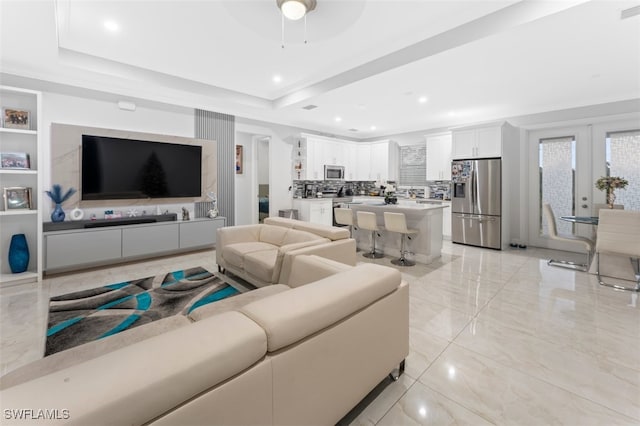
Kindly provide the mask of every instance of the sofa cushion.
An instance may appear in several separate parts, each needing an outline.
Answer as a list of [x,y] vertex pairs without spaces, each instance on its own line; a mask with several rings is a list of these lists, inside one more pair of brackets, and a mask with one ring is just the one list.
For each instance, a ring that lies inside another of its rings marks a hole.
[[244,268],[247,273],[265,282],[274,282],[274,268],[282,263],[277,261],[279,254],[279,248],[274,248],[270,250],[265,250],[248,253],[245,255],[244,264]]
[[263,329],[241,313],[233,311],[221,314],[125,347],[119,350],[7,389],[2,392],[2,402],[4,407],[66,408],[72,414],[69,423],[82,425],[95,424],[98,418],[107,424],[144,424],[166,412],[168,408],[178,406],[245,370],[264,358],[266,347],[266,337]]
[[250,253],[262,251],[275,250],[277,251],[277,247],[268,243],[256,241],[257,242],[247,242],[231,244],[221,248],[223,257],[225,261],[239,268],[245,268],[245,256]]
[[401,276],[398,270],[376,264],[362,264],[345,271],[306,285],[292,289],[276,297],[263,299],[244,306],[240,311],[263,327],[266,332],[268,340],[268,350],[272,352],[297,342],[340,321],[397,289],[401,282]]
[[312,223],[299,220],[277,217],[271,217],[264,220],[265,224],[273,225],[312,233],[319,236],[326,238],[333,241],[348,238],[350,238],[350,234],[348,229],[343,227],[338,227]]
[[283,241],[288,231],[288,229],[276,226],[268,225],[262,225],[260,229],[259,241],[271,244],[277,246],[283,245]]
[[253,290],[231,297],[227,298],[208,304],[204,305],[189,313],[188,318],[194,321],[199,321],[209,317],[215,315],[230,311],[237,310],[243,306],[266,297],[286,291],[291,289],[287,285],[281,284],[275,284]]
[[191,322],[188,318],[182,315],[173,315],[136,327],[128,329],[116,334],[62,351],[28,364],[13,371],[2,377],[0,384],[0,389],[4,389],[54,372],[97,357],[121,348],[190,324]]

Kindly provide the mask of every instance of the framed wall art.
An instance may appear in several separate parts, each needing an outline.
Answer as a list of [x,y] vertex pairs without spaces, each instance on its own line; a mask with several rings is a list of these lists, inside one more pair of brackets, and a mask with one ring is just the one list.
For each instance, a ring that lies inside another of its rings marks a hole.
[[0,152],[0,168],[7,169],[30,169],[30,158],[28,153],[20,152]]
[[32,189],[27,187],[5,187],[3,191],[4,207],[5,211],[13,210],[30,209],[32,208],[32,200],[31,195]]
[[236,174],[242,174],[243,172],[243,146],[241,145],[237,145],[236,148],[236,164],[235,168],[236,170]]
[[26,130],[30,129],[30,112],[27,110],[22,110],[14,108],[8,107],[3,107],[2,111],[3,123],[3,127],[7,128],[22,129]]

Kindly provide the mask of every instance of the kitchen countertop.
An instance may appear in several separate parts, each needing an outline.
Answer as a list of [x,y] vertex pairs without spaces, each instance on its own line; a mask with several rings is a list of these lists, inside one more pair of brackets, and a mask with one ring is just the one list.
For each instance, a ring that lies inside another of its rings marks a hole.
[[[328,197],[300,198],[294,198],[294,200],[315,201],[325,201],[330,200],[334,202],[339,202],[348,203],[356,199],[379,200],[384,203],[384,196],[371,196],[353,195],[355,196],[335,197]],[[435,202],[451,202],[451,200],[446,200],[434,198],[419,198],[401,197],[397,197],[398,199],[404,201],[416,201],[417,203],[422,202],[428,201]]]
[[449,205],[439,204],[404,203],[402,204],[385,204],[383,200],[380,202],[354,202],[350,203],[351,207],[355,209],[368,208],[379,210],[396,211],[400,211],[404,210],[414,212],[426,212],[430,210],[449,208]]

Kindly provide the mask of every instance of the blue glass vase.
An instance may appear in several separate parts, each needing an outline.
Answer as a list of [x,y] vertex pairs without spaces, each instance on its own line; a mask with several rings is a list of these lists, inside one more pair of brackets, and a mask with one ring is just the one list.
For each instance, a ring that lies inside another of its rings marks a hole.
[[12,273],[18,273],[25,272],[28,267],[30,256],[25,234],[16,234],[12,236],[8,255],[9,265]]
[[66,215],[62,209],[61,204],[57,203],[56,203],[53,211],[51,214],[51,218],[52,222],[60,222],[64,221]]

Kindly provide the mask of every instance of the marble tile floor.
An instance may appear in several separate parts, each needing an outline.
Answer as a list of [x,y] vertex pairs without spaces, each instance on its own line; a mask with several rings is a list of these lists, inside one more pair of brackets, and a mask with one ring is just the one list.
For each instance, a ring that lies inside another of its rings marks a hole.
[[[410,353],[406,361],[406,372],[399,380],[382,385],[340,423],[356,425],[472,424],[525,425],[635,425],[640,424],[640,309],[636,294],[599,286],[595,275],[546,265],[546,259],[556,256],[581,260],[581,255],[534,248],[497,251],[464,246],[445,242],[442,259],[432,264],[400,269],[410,286]],[[205,251],[186,255],[50,277],[44,280],[40,288],[19,286],[0,289],[0,353],[2,374],[40,357],[43,349],[48,297],[142,276],[196,266],[216,270],[214,251]],[[388,258],[369,260],[359,255],[359,261],[391,265]]]

